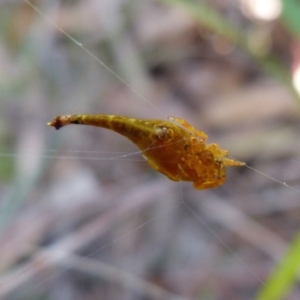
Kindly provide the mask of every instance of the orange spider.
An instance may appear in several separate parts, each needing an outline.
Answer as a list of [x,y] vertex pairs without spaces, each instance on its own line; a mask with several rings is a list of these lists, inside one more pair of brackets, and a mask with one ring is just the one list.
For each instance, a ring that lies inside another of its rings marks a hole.
[[112,115],[67,115],[63,116],[57,116],[53,121],[48,123],[49,126],[53,126],[57,129],[70,124],[79,124],[95,126],[106,128],[114,131],[126,137],[139,147],[145,159],[152,168],[165,175],[170,179],[174,181],[192,181],[194,188],[202,190],[216,187],[223,184],[226,178],[226,166],[244,166],[245,163],[231,159],[227,150],[220,149],[218,144],[206,144],[207,136],[204,132],[197,130],[183,119],[169,117],[168,120],[144,120]]

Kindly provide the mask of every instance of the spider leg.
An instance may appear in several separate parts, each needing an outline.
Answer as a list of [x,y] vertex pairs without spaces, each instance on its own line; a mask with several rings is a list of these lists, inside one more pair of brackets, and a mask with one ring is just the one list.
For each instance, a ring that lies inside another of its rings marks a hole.
[[224,184],[225,180],[225,177],[224,177],[222,178],[221,178],[211,182],[203,182],[202,180],[194,182],[193,185],[194,188],[199,190],[203,190],[217,187],[218,186]]
[[243,162],[241,162],[228,157],[230,154],[228,150],[226,150],[220,149],[218,144],[216,144],[212,143],[214,144],[209,144],[205,147],[208,147],[206,148],[213,152],[215,157],[216,161],[222,162],[224,165],[225,166],[243,166],[246,164]]
[[222,162],[218,162],[215,168],[215,174],[214,178],[207,178],[207,181],[203,180],[203,178],[199,178],[198,180],[193,183],[193,187],[196,189],[202,190],[216,187],[224,184],[226,177],[226,169],[223,163]]
[[170,116],[167,118],[172,121],[176,122],[180,124],[187,129],[194,135],[202,138],[204,142],[207,140],[208,136],[203,132],[196,129],[186,121],[184,119],[172,117]]
[[201,138],[193,136],[190,138],[190,142],[191,148],[193,153],[197,153],[205,149],[205,141]]
[[224,166],[245,166],[245,163],[243,162],[238,161],[227,157],[223,157],[223,160],[222,158]]
[[219,145],[215,143],[211,143],[213,144],[209,144],[206,146],[208,150],[212,151],[216,156],[227,156],[229,155],[229,151],[227,150],[220,149]]
[[180,162],[178,165],[178,167],[182,176],[185,177],[189,177],[189,176],[184,169],[181,164]]

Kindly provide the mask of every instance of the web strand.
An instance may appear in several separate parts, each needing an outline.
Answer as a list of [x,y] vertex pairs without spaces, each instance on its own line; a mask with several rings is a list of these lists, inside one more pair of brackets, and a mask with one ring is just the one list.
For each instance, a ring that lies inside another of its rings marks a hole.
[[263,176],[270,179],[271,180],[280,184],[296,192],[296,193],[300,193],[300,190],[295,188],[290,185],[289,185],[285,182],[283,182],[274,178],[275,177],[270,176],[265,173],[258,170],[249,166],[250,165],[246,165],[244,166],[251,170],[261,175],[262,176]]

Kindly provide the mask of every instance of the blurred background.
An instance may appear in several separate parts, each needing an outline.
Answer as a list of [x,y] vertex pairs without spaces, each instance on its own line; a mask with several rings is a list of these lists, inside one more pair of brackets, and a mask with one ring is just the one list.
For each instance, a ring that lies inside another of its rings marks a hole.
[[[0,208],[0,299],[73,299],[254,299],[297,232],[300,223],[299,204],[299,84],[299,20],[294,1],[227,0],[197,1],[175,0],[55,0],[31,1],[44,13],[43,17],[25,2],[2,0],[0,6]],[[130,117],[163,119],[170,115],[183,118],[209,135],[209,142],[217,142],[235,158],[297,189],[297,191],[245,167],[228,169],[226,183],[218,188],[202,191],[194,190],[191,183],[175,183],[151,169],[131,142],[113,132],[104,129],[81,126],[69,126],[57,132],[45,125],[57,115],[91,113],[124,115]],[[130,85],[131,89],[82,49],[79,42]],[[295,284],[284,299],[300,299],[300,288]],[[54,23],[77,40],[77,44],[64,35]]]

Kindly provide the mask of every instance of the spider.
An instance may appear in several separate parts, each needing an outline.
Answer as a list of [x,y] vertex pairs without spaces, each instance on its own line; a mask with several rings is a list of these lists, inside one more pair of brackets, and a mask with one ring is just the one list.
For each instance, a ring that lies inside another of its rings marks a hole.
[[195,189],[203,190],[216,187],[223,184],[226,178],[226,166],[244,166],[245,163],[231,159],[227,150],[220,149],[219,145],[215,143],[210,144],[206,144],[208,136],[203,132],[196,129],[186,121],[180,118],[168,117],[168,120],[149,120],[135,119],[127,117],[114,115],[65,115],[58,116],[52,121],[47,124],[57,129],[70,124],[78,124],[96,126],[106,128],[116,132],[126,137],[134,143],[141,151],[144,158],[153,169],[163,174],[173,181],[188,181],[192,182]]

